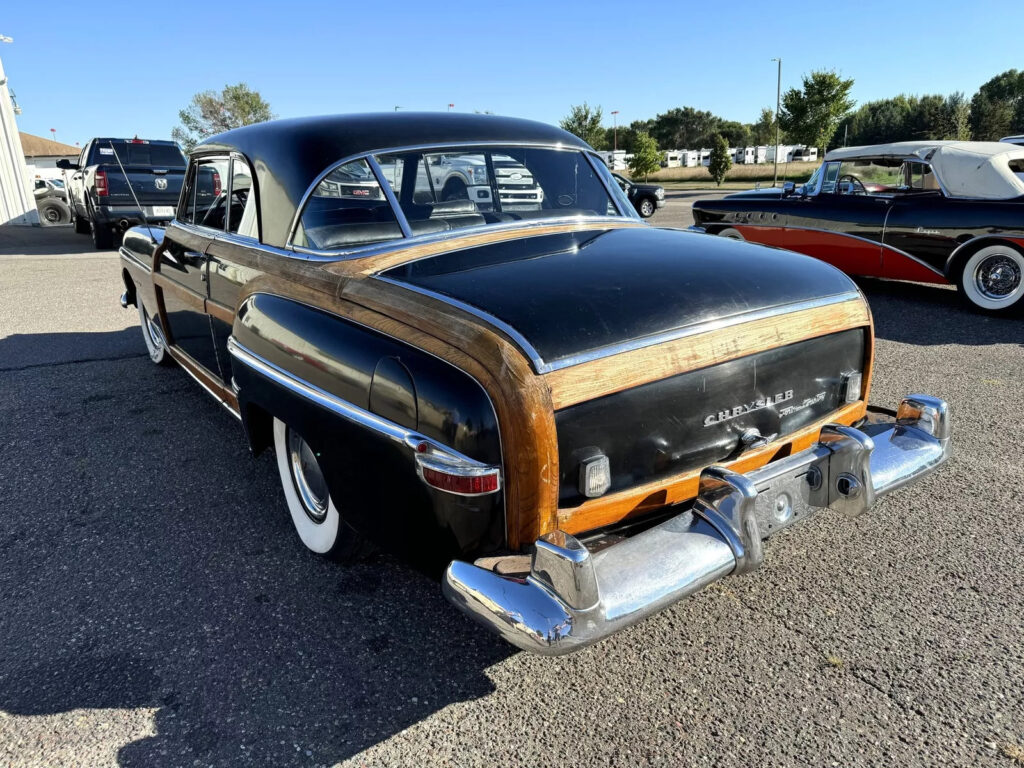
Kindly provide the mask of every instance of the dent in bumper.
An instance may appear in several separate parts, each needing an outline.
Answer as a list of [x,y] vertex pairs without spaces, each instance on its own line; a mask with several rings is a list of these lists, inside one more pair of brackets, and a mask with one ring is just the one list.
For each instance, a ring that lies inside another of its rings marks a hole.
[[863,513],[882,496],[935,470],[950,456],[949,407],[944,401],[924,395],[903,399],[895,420],[856,428],[839,425],[825,426],[818,443],[807,450],[742,475],[718,466],[702,472],[700,492],[691,509],[618,544],[592,553],[576,538],[559,531],[537,540],[528,577],[512,579],[458,560],[449,565],[442,585],[445,596],[465,613],[520,648],[545,655],[561,655],[601,640],[730,574],[755,570],[763,559],[762,540],[825,507],[853,516]]

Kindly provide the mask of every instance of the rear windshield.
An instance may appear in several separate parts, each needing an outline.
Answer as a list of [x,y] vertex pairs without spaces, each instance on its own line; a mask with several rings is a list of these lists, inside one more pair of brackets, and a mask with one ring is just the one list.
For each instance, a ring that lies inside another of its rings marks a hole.
[[588,218],[620,215],[616,201],[621,192],[599,160],[592,162],[581,152],[540,147],[503,147],[419,149],[375,155],[383,178],[379,179],[364,159],[336,168],[323,179],[307,201],[293,244],[323,250],[341,250],[404,237],[382,183],[390,190],[413,236],[550,218]]
[[92,147],[88,164],[116,163],[118,158],[124,166],[141,166],[161,168],[184,168],[186,164],[185,158],[175,144],[135,143],[122,140],[104,140]]

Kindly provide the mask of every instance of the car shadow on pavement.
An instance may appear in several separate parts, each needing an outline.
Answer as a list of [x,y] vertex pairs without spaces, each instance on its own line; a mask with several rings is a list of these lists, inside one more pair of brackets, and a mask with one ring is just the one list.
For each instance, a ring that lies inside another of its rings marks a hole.
[[869,278],[855,278],[869,300],[875,325],[875,332],[879,338],[921,346],[962,344],[972,346],[998,344],[1016,344],[1024,346],[1024,316],[1001,316],[986,314],[968,307],[953,287]]
[[73,226],[67,225],[38,227],[34,226],[0,225],[0,258],[9,253],[38,256],[43,255],[93,254],[102,253],[94,247],[91,237],[75,233]]
[[[157,367],[138,357],[0,371],[0,460],[5,468],[0,506],[0,580],[4,609],[0,614],[0,707],[9,717],[65,714],[82,709],[152,710],[154,734],[135,741],[135,731],[119,740],[118,762],[124,766],[333,764],[393,735],[452,703],[478,698],[494,691],[485,670],[511,655],[512,648],[476,629],[443,600],[437,583],[384,554],[346,568],[304,551],[293,532],[270,455],[252,459],[237,421],[201,391],[181,369]],[[40,749],[39,756],[20,755],[29,763],[48,764],[45,735],[24,749]],[[83,734],[83,744],[118,737],[116,716],[105,735]],[[96,346],[85,337],[102,334],[76,334],[83,349]]]

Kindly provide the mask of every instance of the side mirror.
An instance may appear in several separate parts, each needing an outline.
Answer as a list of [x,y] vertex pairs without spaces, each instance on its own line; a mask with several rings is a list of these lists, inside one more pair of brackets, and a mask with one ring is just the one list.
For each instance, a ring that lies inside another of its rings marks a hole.
[[73,163],[65,158],[62,158],[56,161],[56,167],[63,170],[78,170],[80,166],[76,163]]
[[785,181],[782,190],[782,196],[785,197],[791,196],[794,192],[796,187],[794,182],[790,181]]

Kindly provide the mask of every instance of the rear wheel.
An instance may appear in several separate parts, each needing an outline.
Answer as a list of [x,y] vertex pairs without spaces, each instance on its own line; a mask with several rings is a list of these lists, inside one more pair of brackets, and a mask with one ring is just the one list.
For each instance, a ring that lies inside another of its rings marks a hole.
[[643,198],[640,203],[638,211],[643,218],[649,218],[654,214],[656,207],[655,202],[650,198]]
[[282,486],[293,525],[301,541],[309,550],[338,560],[352,562],[369,551],[365,540],[343,520],[329,493],[318,455],[298,432],[275,417],[273,427],[276,458]]
[[958,276],[958,287],[962,296],[975,307],[990,312],[1007,312],[1024,308],[1024,253],[1010,245],[1001,243],[981,248],[965,260]]
[[107,250],[113,247],[113,236],[111,230],[107,227],[99,224],[93,220],[89,220],[89,225],[93,243],[97,250]]
[[62,201],[55,199],[49,199],[42,202],[37,206],[41,221],[46,225],[52,225],[65,224],[69,222],[71,217],[70,210]]
[[717,233],[718,236],[742,241],[746,239],[743,236],[739,231],[735,229],[730,227],[722,230]]

